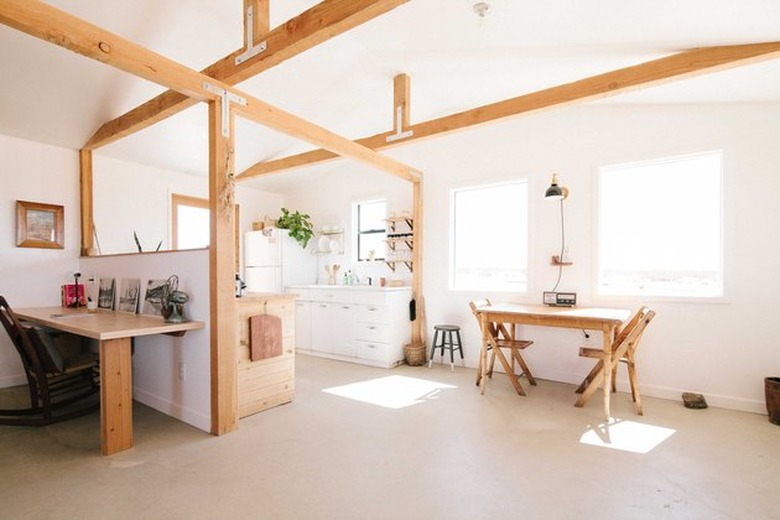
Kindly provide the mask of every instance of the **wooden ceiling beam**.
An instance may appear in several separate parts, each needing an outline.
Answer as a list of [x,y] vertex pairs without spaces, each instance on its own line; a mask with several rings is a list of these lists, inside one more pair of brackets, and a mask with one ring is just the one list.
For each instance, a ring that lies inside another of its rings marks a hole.
[[[406,130],[413,132],[409,137],[387,141],[395,132],[387,132],[356,140],[360,144],[376,151],[454,132],[490,122],[576,103],[600,99],[648,87],[780,57],[780,42],[708,47],[691,50],[632,66],[597,75],[570,83],[557,86],[409,126]],[[257,163],[235,176],[240,181],[337,159],[338,155],[319,149],[270,161]]]
[[[410,0],[365,0],[358,2],[351,0],[322,0],[322,1],[284,24],[271,30],[264,39],[267,47],[265,51],[237,65],[236,58],[244,53],[244,49],[237,50],[202,70],[202,73],[230,85],[235,85],[277,65],[311,48],[396,8]],[[155,124],[194,105],[195,101],[174,91],[169,90],[133,109],[121,116],[104,124],[87,142],[83,148],[94,150]],[[269,0],[244,0],[257,5],[267,4]]]
[[246,106],[232,104],[233,109],[240,108],[241,113],[259,123],[333,152],[359,161],[408,180],[417,179],[420,175],[416,170],[391,158],[379,155],[374,151],[242,92],[226,84],[184,66],[69,14],[36,0],[3,0],[0,10],[0,22],[11,27],[125,71],[201,101],[209,101],[220,98],[215,89],[221,90],[231,97],[245,99]]

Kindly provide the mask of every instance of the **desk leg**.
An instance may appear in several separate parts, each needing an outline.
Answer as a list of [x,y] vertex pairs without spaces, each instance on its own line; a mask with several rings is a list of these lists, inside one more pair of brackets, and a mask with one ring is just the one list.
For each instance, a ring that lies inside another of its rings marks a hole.
[[131,448],[133,444],[132,417],[132,381],[131,338],[126,338],[101,341],[99,349],[101,380],[100,400],[101,406],[101,442],[103,455],[110,455]]
[[480,352],[480,357],[478,369],[478,383],[480,387],[480,393],[484,394],[485,390],[487,369],[487,358],[488,336],[486,315],[484,313],[480,313],[480,323],[482,334],[482,344]]
[[604,410],[605,418],[608,422],[611,420],[610,405],[612,387],[613,367],[612,354],[613,330],[603,330],[603,369],[604,373],[603,380],[604,404]]

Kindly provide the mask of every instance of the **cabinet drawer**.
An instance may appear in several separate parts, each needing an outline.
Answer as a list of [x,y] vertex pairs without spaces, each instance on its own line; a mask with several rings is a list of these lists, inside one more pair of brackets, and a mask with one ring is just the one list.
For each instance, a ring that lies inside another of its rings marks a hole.
[[360,340],[375,342],[389,342],[389,326],[381,324],[359,323],[357,325],[357,339]]
[[311,289],[309,292],[309,297],[312,301],[325,302],[347,303],[354,302],[353,291],[334,289]]
[[377,361],[389,361],[389,349],[387,345],[382,343],[362,341],[357,341],[357,357],[363,359]]
[[389,307],[386,305],[360,305],[358,308],[358,322],[387,324],[390,323]]
[[354,301],[359,304],[375,304],[377,305],[386,303],[387,299],[388,293],[384,291],[372,290],[360,290],[354,292],[353,302]]

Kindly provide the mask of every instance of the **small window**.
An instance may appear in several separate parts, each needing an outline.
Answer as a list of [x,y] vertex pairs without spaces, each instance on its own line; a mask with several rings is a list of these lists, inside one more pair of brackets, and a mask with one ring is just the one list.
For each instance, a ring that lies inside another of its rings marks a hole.
[[456,290],[503,291],[528,292],[528,188],[526,179],[512,182],[456,189],[451,191],[451,256],[450,287]]
[[176,194],[172,194],[172,245],[174,250],[192,249],[210,247],[210,220],[208,200]]
[[385,200],[358,203],[356,207],[357,229],[357,257],[358,261],[367,261],[371,259],[380,260],[384,260],[386,233],[386,220],[387,216]]
[[719,297],[723,295],[722,250],[722,155],[719,151],[700,154],[667,158],[653,161],[602,167],[599,174],[599,246],[598,293],[604,295],[683,297]]

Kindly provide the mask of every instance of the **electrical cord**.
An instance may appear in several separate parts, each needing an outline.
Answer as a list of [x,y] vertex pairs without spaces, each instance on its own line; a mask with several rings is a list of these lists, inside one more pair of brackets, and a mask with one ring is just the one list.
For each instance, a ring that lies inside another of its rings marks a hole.
[[556,291],[561,281],[563,269],[563,260],[565,249],[565,231],[564,208],[563,203],[564,199],[561,197],[560,203],[561,225],[561,250],[559,258],[559,270],[557,280],[554,286],[551,291],[552,292]]

